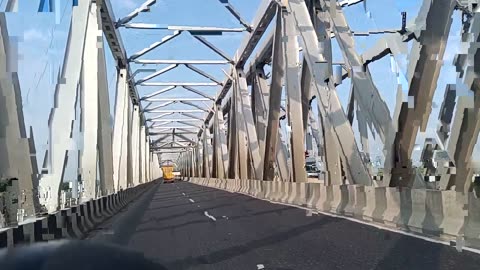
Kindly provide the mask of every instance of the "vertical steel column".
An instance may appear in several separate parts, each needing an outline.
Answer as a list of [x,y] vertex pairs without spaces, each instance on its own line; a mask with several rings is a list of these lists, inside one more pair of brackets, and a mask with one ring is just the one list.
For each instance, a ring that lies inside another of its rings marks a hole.
[[[106,64],[104,43],[98,41],[103,39],[101,32],[97,31],[97,36],[98,38],[96,43],[98,47],[98,98],[99,118],[98,150],[99,166],[100,188],[102,195],[112,194],[115,191],[113,173],[114,173],[112,143],[112,134],[109,93],[108,90],[108,84]],[[100,14],[100,6],[97,5],[97,14]],[[101,23],[100,15],[98,16],[99,25]]]
[[210,154],[208,142],[210,136],[208,127],[205,126],[202,134],[203,138],[203,177],[205,178],[209,178],[211,177]]
[[137,186],[139,183],[139,150],[138,146],[139,142],[140,122],[139,113],[139,105],[133,105],[132,118],[132,124],[130,132],[131,136],[130,142],[131,150],[131,161],[132,177],[131,179],[133,186]]
[[145,131],[145,126],[143,125],[140,126],[139,145],[139,183],[144,183],[146,182],[145,179],[144,169],[145,165],[144,166],[145,160],[145,142],[146,138]]
[[213,127],[214,127],[214,139],[213,137],[214,145],[214,154],[213,165],[215,173],[213,175],[217,178],[225,178],[227,175],[228,158],[228,154],[227,150],[223,118],[223,114],[219,106],[215,106],[215,111]]
[[103,28],[99,25],[98,10],[96,3],[92,3],[90,8],[87,26],[83,56],[82,69],[81,90],[82,98],[81,107],[82,116],[83,146],[81,162],[81,171],[82,179],[84,184],[83,201],[88,201],[97,197],[97,164],[98,140],[100,136],[99,129],[99,92],[108,91],[108,89],[99,89],[100,83],[102,79],[99,75],[100,70],[99,61],[100,59],[98,41],[102,36],[99,29]]
[[116,191],[127,188],[128,168],[128,144],[129,116],[128,117],[130,100],[129,100],[127,80],[127,69],[120,69],[117,73],[117,83],[115,107],[114,129],[113,136],[113,161],[114,169],[113,173],[114,179],[114,187]]
[[425,0],[421,8],[420,14],[417,18],[417,25],[425,19],[425,28],[421,32],[419,42],[415,41],[412,47],[410,56],[411,62],[408,70],[409,86],[409,102],[402,104],[398,120],[398,129],[394,141],[394,153],[396,153],[390,186],[409,186],[413,185],[414,175],[411,162],[411,157],[418,131],[425,131],[432,106],[431,105],[443,61],[447,40],[452,21],[452,15],[457,2],[454,0]]
[[88,19],[90,10],[91,0],[79,1],[78,5],[73,7],[71,25],[64,58],[64,62],[61,76],[57,85],[55,93],[55,103],[50,115],[49,125],[50,131],[48,156],[47,157],[50,170],[48,174],[42,175],[40,182],[40,190],[49,195],[46,200],[45,205],[49,212],[55,211],[59,208],[60,183],[62,182],[69,148],[72,143],[71,134],[72,128],[72,124],[75,119],[75,105],[77,98],[77,88],[81,73],[84,47]]
[[189,175],[190,177],[194,177],[195,176],[194,173],[194,156],[193,149],[189,149],[188,154],[189,152]]
[[[131,99],[128,100],[127,123],[128,123],[126,133],[125,133],[127,137],[126,143],[127,153],[127,179],[125,179],[127,188],[128,187],[132,187],[133,185],[134,170],[133,165],[133,159],[132,138],[132,130],[134,118],[134,106]],[[127,85],[127,90],[128,88],[128,83]]]
[[285,69],[284,48],[282,40],[282,9],[279,5],[276,17],[275,34],[273,44],[272,69],[272,75],[269,98],[268,125],[266,131],[264,162],[264,180],[272,181],[275,177],[275,168],[278,145],[280,120],[280,110],[282,91],[283,86],[282,81],[285,74]]
[[145,182],[149,182],[152,180],[150,174],[150,137],[147,133],[145,140],[145,148],[146,146],[145,153],[145,166],[144,170],[145,174]]
[[247,142],[248,144],[246,127],[243,113],[240,90],[239,81],[240,80],[236,79],[233,84],[232,104],[235,103],[235,117],[236,125],[238,129],[238,142],[237,140],[239,177],[242,179],[248,179],[248,172],[251,165],[248,161],[249,161],[248,151]]
[[200,177],[202,176],[202,172],[201,151],[201,143],[199,139],[197,140],[196,149],[196,177]]
[[[228,167],[228,177],[232,179],[238,179],[239,175],[238,152],[238,141],[239,137],[236,116],[236,103],[232,95],[231,100],[230,111],[228,115],[229,122],[228,129],[228,148],[229,152]],[[235,88],[236,87],[232,86],[232,92],[235,93]],[[205,156],[205,151],[203,153]]]
[[306,134],[308,126],[308,122],[310,109],[310,104],[312,80],[311,74],[309,71],[307,66],[308,64],[305,59],[303,61],[301,75],[301,94],[302,108],[303,126],[304,134]]
[[243,122],[248,140],[248,153],[253,166],[253,179],[263,180],[263,167],[257,135],[257,131],[256,130],[249,96],[247,83],[245,74],[241,69],[237,69],[234,75],[234,77],[238,87],[237,97],[239,100],[239,104],[241,107],[241,114],[244,121]]
[[[0,177],[18,178],[18,208],[24,210],[24,216],[34,216],[38,209],[34,209],[38,206],[38,199],[37,195],[38,189],[37,177],[34,173],[37,165],[35,156],[30,159],[29,139],[27,137],[23,113],[21,91],[17,72],[11,68],[10,61],[16,61],[14,53],[10,46],[9,34],[7,30],[5,14],[1,12],[0,17],[0,102],[0,125],[1,129],[0,134]],[[30,140],[34,151],[33,134],[31,130],[30,135]],[[13,215],[17,218],[17,210]]]
[[305,138],[302,113],[303,109],[302,102],[302,93],[300,87],[300,82],[298,77],[299,71],[299,48],[297,38],[297,33],[294,19],[289,8],[287,8],[288,11],[282,13],[282,38],[284,41],[284,55],[286,67],[286,73],[285,84],[288,102],[287,108],[288,118],[292,130],[291,137],[291,151],[292,173],[292,178],[293,182],[307,182],[305,167],[305,147],[304,140]]
[[[268,103],[266,102],[266,98],[268,101],[269,91],[267,81],[263,68],[257,68],[253,79],[252,88],[252,97],[254,97],[255,105],[254,103],[255,113],[255,121],[258,141],[261,161],[262,167],[264,163],[265,145],[266,134],[268,111]],[[263,170],[261,175],[263,176]],[[261,180],[263,180],[262,176]]]
[[220,159],[221,158],[219,141],[218,136],[218,106],[215,106],[215,110],[213,118],[213,149],[213,156],[212,173],[212,177],[217,178],[222,178],[218,175],[220,175],[223,168],[221,163],[222,163]]

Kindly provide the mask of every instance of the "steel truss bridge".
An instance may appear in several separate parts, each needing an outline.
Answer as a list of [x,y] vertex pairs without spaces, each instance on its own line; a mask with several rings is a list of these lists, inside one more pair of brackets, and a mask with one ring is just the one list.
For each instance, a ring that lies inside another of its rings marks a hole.
[[[142,201],[154,198],[150,204],[171,209],[173,213],[189,215],[196,203],[207,221],[221,223],[237,210],[246,212],[244,202],[223,190],[255,197],[259,208],[274,212],[280,208],[263,200],[304,208],[311,212],[327,213],[412,234],[412,244],[418,235],[468,251],[457,254],[454,248],[442,246],[451,262],[464,270],[480,260],[473,252],[480,247],[480,200],[479,157],[474,154],[480,131],[480,85],[479,60],[480,8],[477,0],[423,0],[415,21],[407,23],[407,14],[398,17],[398,27],[361,32],[351,28],[344,13],[353,6],[367,5],[366,0],[261,0],[252,22],[247,21],[228,0],[219,1],[238,23],[238,27],[165,25],[142,22],[142,17],[158,4],[156,0],[145,1],[123,18],[115,15],[112,7],[117,1],[101,0],[79,0],[74,3],[63,62],[55,88],[54,103],[48,121],[48,147],[39,169],[33,129],[25,127],[20,81],[16,72],[9,69],[15,55],[10,40],[5,13],[0,14],[0,176],[3,184],[0,220],[5,227],[0,238],[1,246],[87,235],[107,216],[112,216],[123,207],[135,211]],[[159,59],[148,57],[150,53],[185,34],[219,57],[211,60],[183,59]],[[444,90],[437,87],[454,20],[460,20],[462,51],[455,56],[456,84],[448,84]],[[389,57],[396,77],[404,76],[406,83],[398,83],[393,105],[386,102],[370,71],[372,64]],[[81,144],[76,169],[83,187],[68,205],[61,190],[69,158],[76,144]],[[140,35],[147,30],[170,30],[170,34],[138,51],[127,51],[120,32],[123,27]],[[443,95],[435,137],[417,145],[420,134],[426,131],[432,111],[434,95],[440,91]],[[232,56],[207,39],[225,33],[242,35],[241,43]],[[161,80],[163,74],[183,67],[206,79],[202,83],[189,80],[172,82]],[[161,184],[161,165],[173,162],[187,183]],[[116,93],[113,101],[109,99],[106,53],[112,53],[116,67]],[[278,221],[303,224],[316,217],[305,218],[296,207]],[[234,257],[214,253],[207,261],[221,270]],[[372,134],[381,145],[382,160],[376,169],[372,161]],[[376,44],[358,53],[356,37],[377,37]],[[360,235],[373,233],[351,221],[345,229]],[[265,224],[249,227],[256,219],[249,215],[250,223],[244,225],[262,235],[269,231]],[[342,105],[338,87],[343,84],[349,85],[348,103]],[[204,66],[217,67],[225,75],[221,79],[206,72]],[[148,249],[142,240],[133,237],[129,243],[143,251]],[[8,0],[5,12],[18,11],[18,1]],[[317,166],[314,179],[305,170],[309,161]],[[162,219],[166,212],[153,214],[143,209],[150,220]],[[320,269],[294,262],[288,269]],[[420,165],[412,162],[414,149],[421,149]],[[188,229],[212,234],[209,228],[192,226]],[[81,136],[76,138],[73,126],[81,123]],[[413,261],[428,268],[429,262],[415,257]],[[186,200],[182,206],[168,196]],[[57,217],[56,226],[43,220]],[[216,207],[226,218],[214,217]],[[35,235],[38,221],[44,233]],[[435,244],[428,242],[425,250],[436,249]],[[400,268],[408,266],[408,262],[395,261]],[[206,209],[201,207],[203,201],[217,200],[217,204],[205,202]],[[110,114],[110,102],[114,102],[114,115]],[[335,53],[340,53],[343,61],[336,61]],[[258,221],[269,223],[268,218],[258,217]],[[80,103],[80,119],[75,111]],[[269,245],[277,243],[266,236]],[[180,268],[179,260],[171,263]],[[225,260],[211,259],[217,255]]]

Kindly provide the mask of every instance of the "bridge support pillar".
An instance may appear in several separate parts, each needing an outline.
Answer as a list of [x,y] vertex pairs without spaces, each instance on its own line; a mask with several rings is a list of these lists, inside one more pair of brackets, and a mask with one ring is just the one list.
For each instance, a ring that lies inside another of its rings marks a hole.
[[[74,150],[73,145],[75,144],[71,137],[73,125],[72,124],[75,119],[75,111],[78,91],[78,83],[81,79],[83,55],[85,47],[88,19],[92,9],[96,5],[91,5],[91,0],[79,1],[78,5],[73,7],[71,25],[63,67],[55,92],[55,105],[51,112],[49,124],[50,131],[48,154],[44,163],[49,169],[48,174],[42,175],[40,182],[40,189],[42,192],[42,200],[49,212],[56,211],[59,207],[60,185],[62,181],[69,150]],[[98,11],[93,10],[94,13]]]
[[128,115],[129,111],[130,103],[128,92],[128,75],[126,69],[119,69],[117,73],[117,81],[114,124],[113,141],[114,187],[116,191],[127,188],[128,166],[128,136],[130,123]]
[[[33,132],[30,132],[30,139],[27,138],[22,105],[22,100],[20,86],[18,79],[18,75],[13,61],[16,61],[15,48],[15,44],[11,43],[6,26],[6,20],[5,15],[3,12],[0,16],[0,126],[2,130],[0,133],[0,180],[16,183],[6,189],[13,189],[8,197],[14,194],[19,203],[14,205],[18,210],[9,209],[12,218],[11,221],[17,221],[17,211],[18,213],[18,221],[22,221],[23,217],[29,217],[34,216],[38,210],[38,177],[35,170],[37,165],[35,155],[31,160],[30,153],[35,151],[33,141]],[[12,178],[17,178],[18,180],[11,181]],[[30,142],[32,147],[28,147]]]

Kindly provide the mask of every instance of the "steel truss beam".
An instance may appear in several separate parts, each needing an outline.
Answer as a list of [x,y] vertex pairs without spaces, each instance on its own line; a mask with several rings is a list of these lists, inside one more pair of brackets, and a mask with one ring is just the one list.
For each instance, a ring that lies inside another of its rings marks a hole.
[[137,64],[147,65],[149,64],[153,65],[164,64],[176,64],[181,65],[179,64],[188,65],[222,65],[229,64],[230,62],[226,60],[168,60],[156,59],[152,60],[144,59],[142,60],[134,60],[133,62]]
[[[217,96],[215,104],[221,104],[224,98],[228,92],[231,87],[233,82],[233,78],[231,75],[236,68],[243,68],[248,58],[249,58],[261,37],[273,18],[275,14],[277,3],[275,0],[262,0],[262,1],[258,9],[252,24],[252,28],[253,30],[246,35],[241,44],[235,55],[239,55],[237,61],[235,65],[236,67],[234,70],[233,66],[230,71],[226,77],[227,77],[220,92]],[[206,123],[209,123],[211,118],[213,117],[213,110],[210,111],[205,120]],[[202,129],[199,133],[199,138],[201,135]]]
[[[395,155],[390,186],[412,186],[413,182],[415,178],[411,162],[411,157],[418,131],[425,131],[427,123],[431,110],[431,103],[435,90],[443,61],[442,61],[445,51],[447,39],[452,21],[452,15],[457,2],[454,0],[425,0],[420,10],[420,14],[417,18],[417,25],[425,24],[425,29],[419,30],[420,36],[420,42],[415,40],[410,55],[410,64],[408,76],[409,86],[408,97],[412,102],[402,103],[399,113],[398,118],[393,120],[398,123],[398,129],[393,142]],[[428,33],[428,39],[424,38],[426,34],[424,33]],[[422,74],[422,76],[416,76],[416,74]],[[433,54],[438,57],[432,58]]]
[[282,80],[285,75],[285,55],[283,52],[285,49],[282,40],[282,7],[278,7],[276,19],[275,31],[274,34],[272,63],[272,75],[269,93],[268,109],[268,118],[266,130],[264,162],[264,170],[263,177],[265,180],[272,181],[275,179],[275,173],[276,157],[279,143],[280,123],[280,108],[283,84],[282,86]]
[[335,135],[336,147],[340,151],[346,175],[349,180],[356,184],[372,185],[372,180],[360,156],[357,145],[355,141],[352,128],[345,115],[342,108],[332,82],[325,84],[325,80],[330,76],[329,69],[329,64],[325,57],[324,52],[320,50],[318,42],[318,37],[315,31],[304,0],[291,0],[289,3],[294,19],[302,41],[304,50],[303,53],[308,67],[314,79],[314,89],[319,100],[318,104],[323,120],[323,124],[327,130],[332,130]]
[[[352,81],[352,90],[350,94],[350,104],[348,112],[350,117],[351,124],[351,117],[353,98],[364,115],[360,118],[365,121],[369,126],[373,126],[379,135],[381,140],[384,145],[384,151],[385,155],[392,155],[392,150],[393,140],[395,133],[387,104],[383,100],[377,88],[374,83],[369,71],[360,57],[354,50],[354,39],[349,28],[342,10],[341,6],[330,7],[330,2],[322,0],[324,11],[318,18],[321,23],[329,20],[331,27],[337,38],[338,43],[341,49],[348,67]],[[390,173],[392,156],[386,156],[385,170],[388,172],[384,174],[384,180],[388,186],[390,178]]]
[[[24,217],[34,217],[39,210],[39,203],[37,194],[38,190],[38,173],[37,162],[35,154],[35,145],[33,139],[33,131],[30,127],[30,138],[27,137],[23,112],[21,90],[17,72],[10,67],[9,60],[15,61],[16,48],[12,48],[6,22],[5,13],[0,13],[0,79],[0,111],[0,125],[1,129],[0,142],[0,177],[17,178],[18,184],[15,189],[14,183],[2,195],[8,192],[12,188],[12,193],[18,194],[17,198],[18,204],[7,203],[2,205],[7,211],[0,215],[4,217],[7,226],[13,226],[22,221]],[[7,12],[12,12],[7,3]],[[23,215],[19,218],[16,216],[23,211]],[[13,209],[16,205],[18,209]]]
[[464,95],[458,95],[457,105],[453,119],[451,131],[446,149],[455,166],[455,173],[446,172],[442,176],[440,182],[440,188],[450,190],[453,186],[457,192],[469,192],[473,190],[472,179],[475,168],[473,164],[473,151],[478,139],[480,131],[480,76],[475,71],[480,50],[477,42],[480,35],[480,14],[477,10],[470,19],[468,28],[464,28],[462,38],[462,42],[470,42],[465,55],[458,55],[455,64],[461,71],[457,73],[458,80],[461,84],[460,87],[468,89]]
[[192,82],[153,82],[149,83],[143,82],[145,83],[140,83],[141,86],[217,86],[220,84],[214,83],[210,83]]
[[221,35],[226,32],[243,32],[247,30],[244,28],[235,28],[215,27],[193,26],[179,26],[159,24],[141,23],[128,23],[126,24],[120,25],[126,28],[139,29],[145,29],[166,30],[183,31],[191,33],[193,35]]

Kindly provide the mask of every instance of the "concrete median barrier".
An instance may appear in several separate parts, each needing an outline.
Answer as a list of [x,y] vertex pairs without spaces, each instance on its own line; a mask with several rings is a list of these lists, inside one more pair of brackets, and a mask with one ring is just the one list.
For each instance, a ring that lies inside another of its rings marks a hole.
[[82,239],[85,235],[103,221],[117,212],[148,188],[156,184],[156,181],[153,181],[124,190],[119,191],[116,193],[93,200],[68,208],[60,210],[43,217],[39,217],[32,221],[13,227],[0,229],[0,248],[11,248],[17,245],[68,238]]
[[440,227],[443,233],[452,236],[463,235],[464,231],[464,224],[468,217],[468,196],[464,193],[453,191],[442,191],[442,204],[443,218]]
[[309,186],[309,190],[307,199],[306,206],[310,208],[315,208],[316,206],[316,205],[320,199],[320,183],[310,183]]
[[468,196],[468,205],[467,203],[468,214],[465,225],[464,234],[466,244],[473,247],[480,248],[480,198],[475,197],[474,193],[469,193]]
[[216,185],[221,189],[229,190],[249,195],[262,199],[315,209],[324,212],[328,212],[382,225],[448,240],[465,237],[466,246],[480,248],[480,199],[475,197],[473,193],[465,194],[452,191],[441,191],[433,190],[353,185],[342,185],[326,186],[320,183],[298,183],[274,181],[244,180],[222,180],[223,185]]
[[335,185],[331,187],[332,195],[332,200],[330,200],[330,211],[337,214],[343,214],[349,198],[348,192],[347,185]]
[[[394,227],[398,227],[401,215],[401,207],[404,205],[401,205],[400,194],[399,190],[397,188],[393,188],[387,187],[385,190],[385,200],[386,206],[385,210],[383,214],[383,223],[389,226]],[[382,219],[379,215],[378,219],[381,223]],[[378,202],[377,205],[378,207]]]
[[366,199],[365,186],[359,185],[349,185],[347,186],[348,196],[348,201],[345,207],[344,211],[344,215],[357,218],[362,219],[363,215],[363,211],[366,206]]

